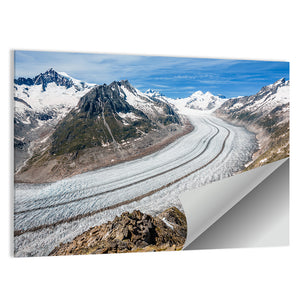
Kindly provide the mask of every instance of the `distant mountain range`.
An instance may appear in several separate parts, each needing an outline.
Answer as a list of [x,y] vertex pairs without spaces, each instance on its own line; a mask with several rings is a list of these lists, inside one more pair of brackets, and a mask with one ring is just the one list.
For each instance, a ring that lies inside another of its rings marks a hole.
[[41,85],[43,91],[46,91],[48,84],[55,83],[55,85],[60,86],[66,87],[67,89],[73,87],[78,91],[82,90],[88,87],[94,86],[94,84],[88,84],[82,81],[74,79],[65,73],[63,72],[57,72],[52,68],[51,68],[46,71],[47,72],[41,73],[33,78],[25,78],[21,77],[14,80],[15,85],[19,85],[19,86],[23,85],[30,86],[37,86]]
[[201,91],[197,91],[190,96],[186,98],[179,100],[186,102],[185,107],[204,111],[213,111],[215,110],[223,104],[226,100],[225,96],[216,96],[212,94],[209,92],[204,93]]
[[208,112],[212,112],[218,108],[228,99],[223,95],[214,95],[209,92],[204,93],[200,90],[195,92],[188,97],[175,99],[169,98],[165,96],[158,91],[152,90],[150,89],[145,92],[148,96],[156,98],[166,102],[171,103],[177,107],[181,108],[185,107],[185,108],[198,110]]

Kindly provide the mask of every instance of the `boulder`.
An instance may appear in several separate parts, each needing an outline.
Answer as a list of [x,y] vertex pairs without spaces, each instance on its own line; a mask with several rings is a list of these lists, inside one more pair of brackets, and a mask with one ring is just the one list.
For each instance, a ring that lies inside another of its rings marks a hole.
[[171,207],[160,214],[156,216],[149,215],[137,210],[131,212],[124,212],[121,216],[116,216],[114,220],[91,228],[87,231],[76,237],[68,243],[58,245],[49,255],[51,256],[62,255],[97,254],[110,253],[142,252],[151,251],[174,251],[182,249],[186,238],[187,231],[187,227],[185,215],[175,207]]

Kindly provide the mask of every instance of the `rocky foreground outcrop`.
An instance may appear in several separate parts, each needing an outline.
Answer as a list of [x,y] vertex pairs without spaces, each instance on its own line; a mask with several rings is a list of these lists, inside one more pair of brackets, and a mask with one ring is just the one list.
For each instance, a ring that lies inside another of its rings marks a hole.
[[68,243],[59,245],[49,254],[50,256],[65,255],[95,254],[110,253],[142,252],[151,251],[178,250],[182,249],[186,238],[187,230],[187,225],[185,215],[175,207],[171,207],[155,217],[136,210],[130,213],[126,212],[119,216],[115,217],[115,219],[99,226],[92,227],[89,230],[78,236],[72,241]]

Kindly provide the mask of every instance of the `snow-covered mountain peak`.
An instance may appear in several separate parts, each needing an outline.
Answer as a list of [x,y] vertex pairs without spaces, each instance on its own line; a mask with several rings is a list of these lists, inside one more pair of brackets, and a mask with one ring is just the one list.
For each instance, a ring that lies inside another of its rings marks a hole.
[[126,78],[125,80],[117,81],[112,82],[110,85],[110,86],[115,85],[115,86],[119,86],[119,90],[120,88],[123,92],[125,91],[129,92],[131,94],[135,95],[139,93],[139,91],[131,85],[129,81]]
[[272,85],[276,86],[274,85],[281,85],[285,83],[286,81],[286,79],[284,78],[282,78],[278,80]]
[[154,97],[163,97],[164,95],[160,92],[156,90],[149,89],[148,90],[147,89],[145,93],[147,96]]
[[186,102],[185,106],[189,108],[194,109],[205,111],[214,111],[224,103],[225,99],[218,96],[213,95],[212,93],[208,91],[204,93],[203,92],[199,90],[194,93],[190,96],[182,100]]
[[120,85],[127,88],[132,89],[133,87],[127,79],[123,80],[122,80],[117,83],[120,83]]
[[42,73],[41,73],[34,78],[33,79],[33,84],[36,85],[42,85],[44,91],[46,89],[48,84],[53,82],[58,86],[65,86],[66,88],[70,88],[73,84],[72,80],[61,75],[52,68],[51,68]]
[[43,73],[41,74],[46,75],[47,75],[47,74],[51,76],[58,74],[58,72],[56,72],[52,67],[48,69]]
[[213,94],[208,91],[204,94],[208,97],[210,97],[215,96]]
[[145,93],[148,94],[148,93],[151,94],[155,93],[157,91],[155,91],[151,89],[147,89]]
[[281,87],[287,86],[289,85],[289,81],[288,81],[284,78],[282,78],[273,83],[263,87],[259,92],[261,94],[266,93],[264,92],[274,91]]
[[45,72],[39,74],[38,76],[50,77],[55,78],[55,76],[58,76],[58,72],[57,72],[52,68],[47,69]]
[[218,99],[219,97],[214,95],[210,92],[209,91],[205,92],[205,93],[200,90],[195,92],[190,96],[185,99],[195,100],[199,100],[204,101],[206,99],[212,99],[217,97]]
[[203,96],[204,93],[203,92],[199,90],[199,91],[194,92],[191,96],[187,97],[188,98],[192,98],[190,99],[194,98],[195,99]]
[[15,102],[15,107],[17,113],[24,113],[29,110],[36,112],[43,112],[51,110],[57,110],[61,109],[63,114],[73,107],[77,105],[79,99],[95,85],[86,83],[75,79],[63,72],[58,72],[51,68],[43,72],[32,78],[25,78],[21,77],[14,80],[14,97],[22,101]]
[[15,85],[37,86],[41,86],[42,91],[46,91],[47,88],[49,84],[53,83],[57,86],[62,86],[68,89],[72,87],[73,87],[78,91],[95,86],[95,84],[90,84],[76,79],[68,75],[67,73],[63,72],[58,72],[52,68],[50,68],[44,72],[32,78],[27,78],[21,77],[14,80]]

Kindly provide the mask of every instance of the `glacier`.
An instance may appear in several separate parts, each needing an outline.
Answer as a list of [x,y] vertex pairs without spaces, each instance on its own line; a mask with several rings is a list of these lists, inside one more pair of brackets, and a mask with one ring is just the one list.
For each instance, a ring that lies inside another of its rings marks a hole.
[[[49,254],[58,244],[67,242],[91,227],[113,220],[115,216],[127,211],[138,209],[145,213],[156,215],[168,207],[175,206],[182,210],[178,195],[184,191],[202,186],[217,180],[231,176],[241,170],[251,159],[253,153],[258,149],[255,134],[248,131],[243,127],[232,125],[210,114],[186,108],[179,108],[180,113],[185,114],[194,126],[194,130],[161,150],[136,160],[125,162],[109,167],[81,174],[52,183],[46,184],[27,184],[19,183],[15,185],[14,224],[15,232],[20,232],[15,237],[15,256],[40,256]],[[133,198],[138,200],[130,202]]]

